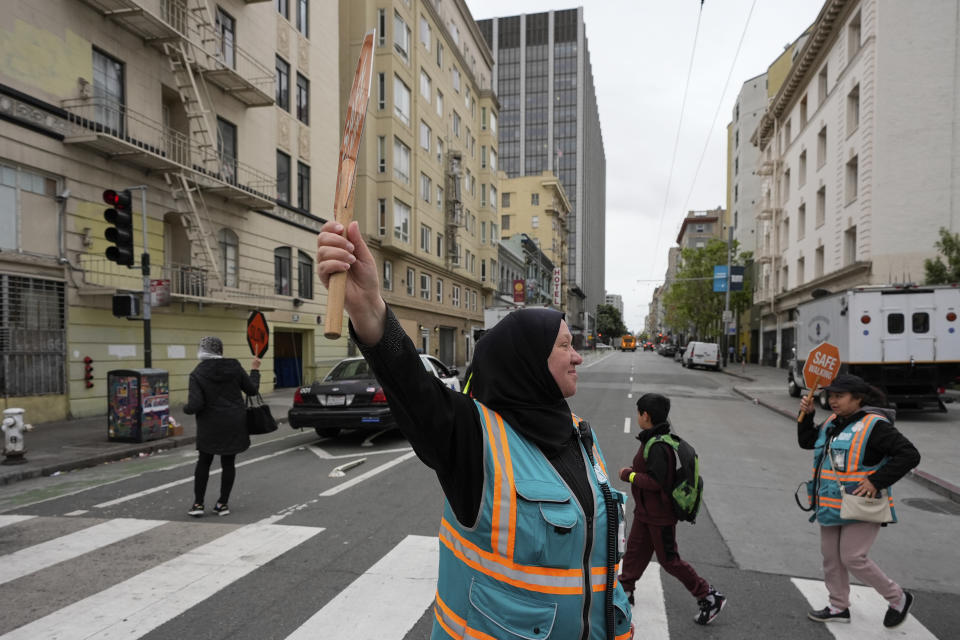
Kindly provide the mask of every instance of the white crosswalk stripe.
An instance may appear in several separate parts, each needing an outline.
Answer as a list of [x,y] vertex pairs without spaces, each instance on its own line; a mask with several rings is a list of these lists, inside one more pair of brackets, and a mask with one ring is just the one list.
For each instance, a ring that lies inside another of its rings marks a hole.
[[29,520],[36,516],[6,515],[0,515],[0,527],[3,527],[15,524]]
[[431,604],[436,592],[438,547],[438,537],[408,536],[286,639],[288,640],[313,640],[317,638],[350,638],[354,640],[402,640]]
[[0,584],[5,583],[125,539],[164,524],[165,521],[118,518],[36,545],[21,550],[5,556],[0,564]]
[[[937,640],[936,636],[929,632],[911,613],[900,626],[893,630],[887,630],[881,624],[889,604],[869,586],[851,585],[850,601],[851,624],[829,623],[823,625],[839,640],[873,640],[879,637],[900,637],[912,640]],[[791,578],[792,582],[804,596],[812,609],[820,609],[827,605],[827,592],[824,582],[798,578]]]
[[238,529],[120,583],[1,636],[2,640],[66,640],[95,638],[102,640],[139,638],[251,572],[320,532],[320,528],[273,524],[270,518]]
[[636,603],[633,608],[634,624],[643,632],[636,637],[641,637],[645,640],[669,640],[669,630],[662,583],[663,573],[658,563],[651,562],[640,579],[636,582],[634,594]]

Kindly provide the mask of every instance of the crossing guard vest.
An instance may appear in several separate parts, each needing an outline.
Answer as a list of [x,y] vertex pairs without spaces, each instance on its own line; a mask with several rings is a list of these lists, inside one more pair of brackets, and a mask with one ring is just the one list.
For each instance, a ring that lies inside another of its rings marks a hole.
[[[850,524],[858,521],[842,519],[840,515],[842,492],[845,486],[856,486],[860,481],[873,473],[887,461],[885,457],[878,465],[868,466],[863,464],[866,443],[875,424],[885,418],[876,414],[867,414],[859,420],[848,425],[831,439],[828,448],[827,433],[837,415],[833,413],[821,426],[818,438],[814,446],[814,461],[813,478],[807,486],[815,511],[811,521],[815,518],[821,525],[830,526]],[[887,486],[886,490],[891,508],[892,522],[897,522],[891,488]]]
[[[495,640],[578,640],[583,636],[585,598],[589,598],[589,639],[606,639],[606,625],[604,612],[607,575],[607,511],[598,479],[585,450],[583,455],[594,496],[594,510],[588,518],[569,488],[539,449],[512,429],[500,415],[475,401],[483,423],[484,481],[479,517],[472,529],[460,525],[447,501],[439,535],[440,545],[439,572],[432,640],[464,639]],[[613,594],[616,640],[629,638],[632,610],[622,589],[616,581]],[[593,544],[585,567],[587,521],[593,528]],[[591,453],[605,476],[605,464],[595,444]],[[616,500],[622,505],[626,495],[611,488]],[[618,507],[618,519],[622,522],[622,508]],[[581,421],[574,416],[571,427]]]

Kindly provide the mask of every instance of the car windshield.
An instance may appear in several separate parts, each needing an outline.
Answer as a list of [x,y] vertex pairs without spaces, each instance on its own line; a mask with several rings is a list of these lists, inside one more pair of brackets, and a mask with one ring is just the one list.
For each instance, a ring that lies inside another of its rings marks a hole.
[[324,381],[332,381],[362,379],[374,377],[366,360],[362,359],[344,361],[340,362],[324,379]]

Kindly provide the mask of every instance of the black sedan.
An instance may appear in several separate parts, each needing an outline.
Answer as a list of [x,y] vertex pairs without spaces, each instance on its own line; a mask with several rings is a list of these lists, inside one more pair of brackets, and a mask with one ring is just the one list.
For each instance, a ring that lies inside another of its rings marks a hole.
[[298,388],[294,396],[294,404],[288,413],[289,425],[294,428],[314,428],[320,437],[334,437],[343,429],[359,429],[375,431],[395,427],[396,423],[390,411],[385,394],[375,378],[366,361],[361,357],[342,359],[322,381],[314,382],[311,386]]

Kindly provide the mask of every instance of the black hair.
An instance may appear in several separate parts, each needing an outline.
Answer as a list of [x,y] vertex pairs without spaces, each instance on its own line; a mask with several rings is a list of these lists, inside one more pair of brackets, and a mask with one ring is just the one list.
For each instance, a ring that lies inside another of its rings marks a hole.
[[887,397],[884,391],[877,387],[872,385],[867,385],[867,389],[861,392],[857,391],[850,393],[854,398],[859,399],[861,403],[861,407],[870,406],[881,408],[889,407]]
[[643,411],[648,413],[654,425],[660,424],[666,422],[669,412],[671,404],[669,398],[660,394],[652,393],[648,393],[639,397],[636,404],[638,412]]

